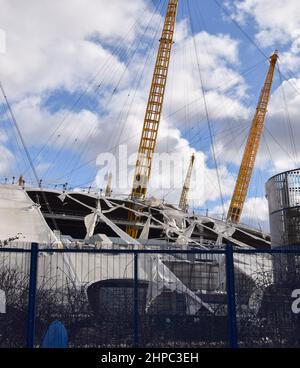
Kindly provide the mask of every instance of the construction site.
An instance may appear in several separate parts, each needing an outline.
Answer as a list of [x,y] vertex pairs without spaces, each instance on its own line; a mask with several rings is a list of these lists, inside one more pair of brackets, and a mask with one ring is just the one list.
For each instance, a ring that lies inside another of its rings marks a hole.
[[[26,168],[11,178],[5,177],[0,187],[0,347],[57,347],[66,339],[71,347],[299,347],[298,327],[300,320],[292,307],[300,277],[300,170],[296,167],[270,177],[260,189],[268,202],[269,227],[256,227],[242,221],[255,171],[258,156],[264,141],[265,124],[269,111],[276,70],[281,81],[284,76],[279,69],[280,52],[276,50],[265,58],[262,66],[263,78],[255,111],[245,131],[245,140],[241,147],[242,155],[231,192],[228,210],[224,212],[222,173],[218,161],[216,138],[209,109],[209,97],[203,83],[199,51],[196,37],[190,42],[194,51],[198,75],[202,88],[200,92],[210,145],[209,152],[219,200],[217,204],[223,211],[221,215],[195,205],[191,199],[193,176],[198,164],[197,149],[191,149],[177,203],[170,201],[163,196],[155,196],[149,188],[153,175],[153,169],[164,109],[165,98],[172,60],[177,16],[191,16],[190,1],[180,7],[181,0],[157,1],[157,9],[163,21],[160,27],[155,27],[155,38],[148,52],[155,57],[143,120],[139,137],[132,184],[129,193],[121,193],[114,185],[114,174],[110,166],[102,179],[103,186],[96,186],[95,176],[90,181],[76,170],[84,167],[74,155],[75,166],[67,164],[63,184],[48,181],[39,172],[40,156],[47,150],[46,146],[35,152],[29,149],[20,124],[3,82],[1,83],[2,107],[8,122],[13,126]],[[91,131],[75,154],[83,156],[89,144]],[[56,129],[49,139],[62,139],[62,130]],[[63,156],[64,143],[55,155],[68,162],[69,156]],[[121,144],[121,130],[114,133],[119,139],[112,152]],[[89,186],[72,184],[74,176]],[[130,106],[125,104],[123,114],[130,117]],[[230,129],[229,144],[234,145],[234,134]],[[101,89],[101,83],[96,78],[95,90]],[[111,100],[115,94],[120,85],[114,85]],[[191,20],[190,27],[195,34],[195,25]],[[191,127],[191,134],[199,134]],[[261,209],[254,206],[254,212]]]

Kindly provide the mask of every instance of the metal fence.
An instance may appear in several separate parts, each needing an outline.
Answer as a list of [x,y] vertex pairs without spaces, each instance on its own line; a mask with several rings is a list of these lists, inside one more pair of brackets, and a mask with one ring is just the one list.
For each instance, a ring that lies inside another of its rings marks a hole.
[[66,329],[69,347],[272,347],[300,347],[300,303],[297,298],[300,294],[300,282],[299,269],[300,251],[294,249],[258,250],[241,250],[230,245],[223,249],[204,250],[106,249],[49,249],[33,244],[26,248],[0,248],[0,290],[5,297],[5,308],[0,315],[0,347],[42,347],[49,325],[55,321],[62,323]]

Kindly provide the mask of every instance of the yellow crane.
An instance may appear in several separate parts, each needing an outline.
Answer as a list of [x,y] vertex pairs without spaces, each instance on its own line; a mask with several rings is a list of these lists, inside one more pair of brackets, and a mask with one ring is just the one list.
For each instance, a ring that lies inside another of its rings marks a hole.
[[256,111],[248,138],[238,176],[228,213],[227,218],[228,221],[239,224],[242,213],[252,175],[255,162],[263,130],[266,113],[270,96],[276,63],[278,59],[277,49],[270,58],[270,64],[266,79],[262,90]]
[[110,171],[108,175],[108,180],[105,192],[105,196],[107,197],[111,197],[112,193],[112,174]]
[[182,191],[179,204],[179,207],[182,211],[187,212],[188,208],[188,196],[190,188],[190,184],[192,175],[192,172],[195,160],[195,155],[193,154],[191,158],[189,166],[186,177]]
[[[178,7],[178,0],[169,0],[161,38],[160,41],[148,100],[140,142],[134,176],[134,180],[131,195],[131,199],[144,199],[146,195],[151,172],[153,156],[157,141],[157,137],[161,116],[169,67],[175,27]],[[127,233],[135,239],[138,231],[135,225],[129,225],[126,229]],[[129,210],[129,220],[136,223],[137,217]]]

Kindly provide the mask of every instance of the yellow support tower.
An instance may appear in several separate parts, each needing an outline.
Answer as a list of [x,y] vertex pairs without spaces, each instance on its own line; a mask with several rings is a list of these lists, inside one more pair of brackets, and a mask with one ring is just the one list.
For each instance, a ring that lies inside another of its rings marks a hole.
[[[152,162],[157,140],[157,136],[160,122],[168,73],[177,14],[178,4],[178,0],[169,0],[168,6],[156,61],[152,82],[147,105],[142,133],[138,153],[131,196],[132,199],[144,199],[146,195],[151,172]],[[134,238],[137,238],[137,230],[136,226],[128,226],[126,230],[128,234]],[[135,222],[138,218],[131,212],[129,212],[129,220]]]
[[277,49],[270,58],[270,64],[266,79],[261,93],[255,115],[253,119],[251,128],[242,161],[237,181],[235,187],[227,218],[228,221],[239,224],[242,213],[252,175],[255,162],[263,130],[266,113],[270,96],[276,63],[278,59]]
[[107,197],[111,197],[112,193],[112,174],[110,171],[108,175],[108,180],[105,192],[105,196]]
[[182,211],[187,212],[188,208],[188,196],[190,188],[190,184],[192,175],[192,172],[195,160],[195,155],[193,154],[191,158],[186,178],[184,184],[179,204],[179,207]]

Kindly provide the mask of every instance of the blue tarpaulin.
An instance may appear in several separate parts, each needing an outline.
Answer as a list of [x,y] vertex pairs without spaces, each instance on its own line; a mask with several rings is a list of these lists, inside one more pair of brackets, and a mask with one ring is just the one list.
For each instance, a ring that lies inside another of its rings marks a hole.
[[68,335],[65,327],[62,323],[58,321],[53,321],[55,322],[51,323],[43,338],[41,345],[41,348],[67,348],[68,346]]

